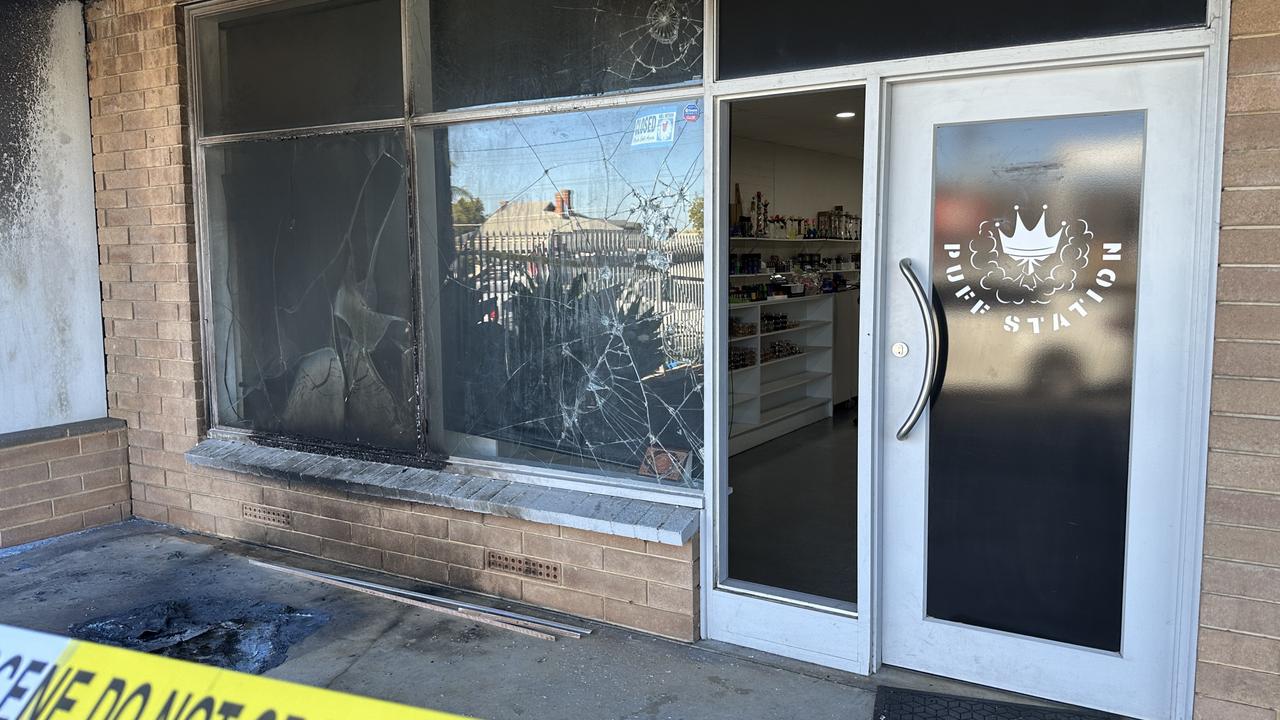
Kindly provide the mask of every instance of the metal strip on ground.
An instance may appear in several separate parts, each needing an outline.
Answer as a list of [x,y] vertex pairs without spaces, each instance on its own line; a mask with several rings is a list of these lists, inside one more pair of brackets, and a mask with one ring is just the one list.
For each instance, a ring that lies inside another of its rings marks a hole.
[[316,574],[356,585],[446,606],[492,614],[515,622],[528,623],[556,629],[577,637],[591,634],[591,629],[513,612],[506,610],[428,594],[351,578],[345,578],[324,573]]
[[[476,611],[457,609],[436,603],[422,601],[358,585],[347,580],[319,573],[266,563],[249,559],[250,563],[270,569],[356,592],[360,592],[420,608],[467,619],[479,623],[493,626],[540,639],[553,641],[557,639],[555,632],[544,632],[524,625],[497,619]],[[555,629],[546,628],[551,631]]]

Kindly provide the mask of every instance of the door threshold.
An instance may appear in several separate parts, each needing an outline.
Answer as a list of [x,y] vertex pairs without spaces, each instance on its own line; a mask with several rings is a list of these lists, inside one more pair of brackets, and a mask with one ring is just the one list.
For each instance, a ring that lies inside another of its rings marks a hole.
[[717,640],[702,640],[695,643],[700,649],[825,681],[832,682],[873,692],[883,686],[887,686],[976,699],[1020,704],[1059,710],[1072,710],[1094,713],[1098,711],[958,680],[893,666],[883,666],[876,672],[869,676],[794,659]]

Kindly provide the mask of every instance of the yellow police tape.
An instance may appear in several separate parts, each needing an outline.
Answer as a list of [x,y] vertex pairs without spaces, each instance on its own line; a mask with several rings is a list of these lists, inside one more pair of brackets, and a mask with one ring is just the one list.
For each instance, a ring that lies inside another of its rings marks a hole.
[[207,666],[0,625],[0,720],[268,720],[347,720],[351,719],[460,720],[460,716],[375,700]]

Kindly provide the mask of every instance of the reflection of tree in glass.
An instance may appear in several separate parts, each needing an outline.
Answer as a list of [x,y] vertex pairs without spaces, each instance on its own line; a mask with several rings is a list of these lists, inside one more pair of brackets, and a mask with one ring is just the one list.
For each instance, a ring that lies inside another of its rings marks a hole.
[[693,200],[690,206],[688,213],[690,221],[690,228],[696,232],[701,230],[704,226],[704,197],[698,197]]
[[455,226],[480,225],[486,218],[483,201],[478,198],[464,196],[453,202],[452,209],[453,222]]

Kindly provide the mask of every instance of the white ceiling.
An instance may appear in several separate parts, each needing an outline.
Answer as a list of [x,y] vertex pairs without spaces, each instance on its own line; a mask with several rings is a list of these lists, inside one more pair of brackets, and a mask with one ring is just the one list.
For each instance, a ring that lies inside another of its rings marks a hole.
[[[794,146],[817,151],[856,158],[862,158],[865,106],[865,90],[859,88],[772,97],[732,102],[731,108],[731,135]],[[850,119],[837,119],[834,114],[842,111],[854,111],[858,116]]]

